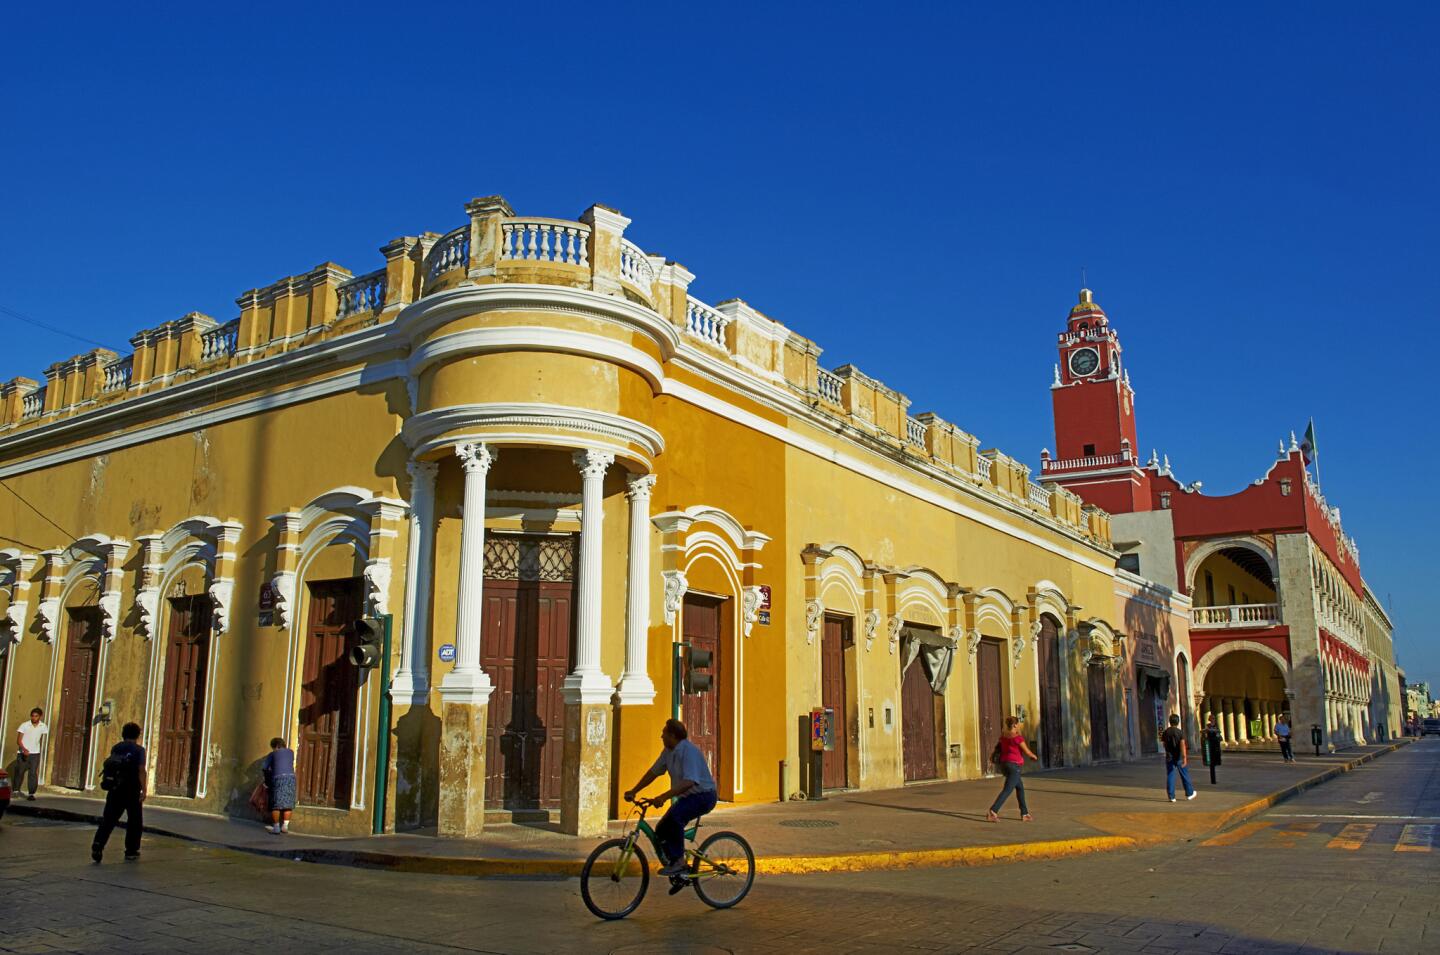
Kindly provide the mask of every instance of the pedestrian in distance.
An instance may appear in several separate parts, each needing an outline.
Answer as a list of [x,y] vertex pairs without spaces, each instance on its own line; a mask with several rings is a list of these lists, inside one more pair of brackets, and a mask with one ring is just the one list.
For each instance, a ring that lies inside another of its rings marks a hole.
[[1294,762],[1292,743],[1292,732],[1288,714],[1283,714],[1275,724],[1275,733],[1278,739],[1281,755],[1286,763]]
[[1005,781],[1004,786],[987,813],[987,822],[998,822],[1000,811],[1012,792],[1016,794],[1022,820],[1028,822],[1034,820],[1028,809],[1021,773],[1025,758],[1038,760],[1037,756],[1028,746],[1021,732],[1022,721],[1017,717],[1012,716],[1005,719],[1005,727],[992,755],[992,763],[1003,773]]
[[107,843],[122,814],[126,816],[125,861],[139,860],[143,818],[142,805],[146,798],[148,786],[145,749],[137,743],[142,733],[140,726],[132,721],[122,727],[122,740],[112,748],[102,767],[100,786],[107,793],[102,817],[92,845],[91,856],[95,863],[100,863]]
[[1178,773],[1184,787],[1187,800],[1194,799],[1197,794],[1192,784],[1187,771],[1188,757],[1188,745],[1180,725],[1181,721],[1179,715],[1172,714],[1169,718],[1169,727],[1160,735],[1166,753],[1166,785],[1168,798],[1171,803],[1176,802],[1175,777]]
[[16,770],[13,782],[13,791],[19,793],[28,776],[27,800],[34,801],[37,788],[41,746],[48,733],[48,727],[43,721],[43,711],[38,707],[32,709],[27,720],[17,728],[17,749]]
[[272,824],[266,828],[274,834],[288,833],[290,818],[296,802],[297,784],[295,772],[295,752],[286,746],[284,738],[276,737],[270,741],[271,751],[262,762],[262,771],[267,792]]

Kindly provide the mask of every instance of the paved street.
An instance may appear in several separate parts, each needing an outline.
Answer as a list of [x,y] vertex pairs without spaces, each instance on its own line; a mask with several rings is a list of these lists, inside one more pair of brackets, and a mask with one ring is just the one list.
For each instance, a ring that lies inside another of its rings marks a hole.
[[1428,740],[1378,759],[1220,835],[1187,844],[1061,860],[987,867],[764,878],[739,909],[710,912],[689,892],[671,898],[655,886],[637,914],[620,923],[600,923],[585,912],[574,879],[486,879],[389,873],[281,861],[158,838],[148,839],[141,863],[123,864],[117,844],[102,867],[87,863],[88,827],[10,815],[0,830],[0,897],[5,915],[0,950],[19,952],[223,952],[275,945],[318,952],[469,951],[499,952],[840,951],[1120,952],[1373,951],[1418,953],[1440,951],[1440,743]]

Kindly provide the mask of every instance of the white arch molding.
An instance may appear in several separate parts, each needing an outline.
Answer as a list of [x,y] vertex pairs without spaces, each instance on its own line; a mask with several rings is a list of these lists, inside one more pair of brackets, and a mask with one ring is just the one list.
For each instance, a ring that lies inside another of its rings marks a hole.
[[1237,651],[1251,651],[1259,654],[1274,664],[1281,673],[1287,697],[1291,686],[1291,672],[1289,663],[1274,649],[1258,642],[1246,640],[1236,640],[1223,643],[1211,649],[1198,661],[1193,664],[1192,684],[1192,693],[1204,693],[1205,681],[1209,671],[1219,659]]
[[1277,555],[1260,539],[1247,535],[1240,535],[1206,541],[1187,558],[1185,569],[1186,593],[1194,595],[1195,577],[1200,567],[1206,559],[1228,549],[1237,548],[1252,551],[1263,559],[1270,571],[1277,601],[1280,601],[1281,581]]

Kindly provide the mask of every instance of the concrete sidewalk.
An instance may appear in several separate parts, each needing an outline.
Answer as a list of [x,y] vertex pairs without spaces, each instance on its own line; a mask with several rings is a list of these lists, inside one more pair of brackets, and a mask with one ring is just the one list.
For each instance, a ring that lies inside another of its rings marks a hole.
[[[1001,784],[994,779],[909,785],[902,789],[837,794],[822,801],[721,807],[704,819],[699,838],[724,828],[741,832],[755,849],[759,871],[777,874],[983,864],[1128,848],[1189,839],[1225,828],[1301,791],[1407,744],[1409,740],[1350,749],[1286,764],[1273,752],[1226,752],[1216,787],[1209,784],[1208,770],[1193,759],[1190,768],[1199,794],[1196,800],[1167,803],[1163,760],[1154,756],[1137,762],[1027,774],[1025,785],[1034,823],[1021,823],[1013,797],[998,825],[985,822],[986,811]],[[447,840],[422,832],[344,839],[299,835],[275,836],[256,823],[169,809],[146,808],[146,832],[300,861],[366,866],[401,871],[480,876],[515,875],[576,875],[592,848],[602,840],[567,837],[551,825],[502,824],[490,827],[480,840]],[[47,792],[35,802],[12,802],[11,813],[97,821],[103,800]],[[622,832],[623,824],[615,821],[611,834]]]

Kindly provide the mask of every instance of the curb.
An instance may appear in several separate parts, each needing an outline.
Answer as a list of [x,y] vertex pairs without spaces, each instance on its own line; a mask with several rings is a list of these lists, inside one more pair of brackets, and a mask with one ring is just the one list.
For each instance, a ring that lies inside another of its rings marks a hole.
[[[757,860],[757,873],[769,875],[789,875],[946,867],[965,867],[1065,858],[1088,854],[1138,848],[1178,841],[1161,837],[1097,836],[1038,842],[917,850],[902,850],[810,856],[773,856]],[[272,858],[320,864],[344,865],[406,873],[484,877],[548,876],[561,878],[579,876],[584,859],[547,859],[411,856],[370,851],[314,848],[270,849],[214,842],[162,826],[145,825],[145,833]],[[1223,831],[1297,795],[1411,743],[1406,738],[1224,812],[1209,832]],[[98,824],[100,815],[67,809],[11,803],[10,813]]]

